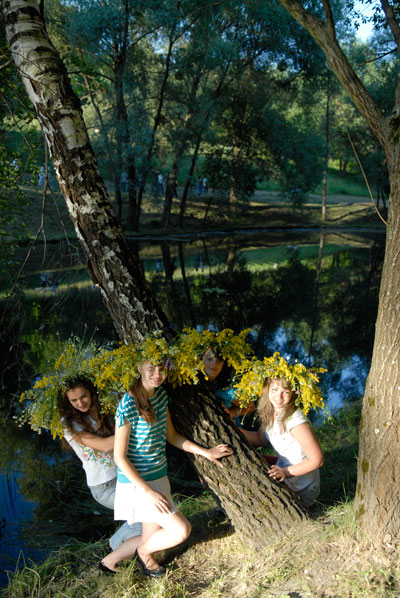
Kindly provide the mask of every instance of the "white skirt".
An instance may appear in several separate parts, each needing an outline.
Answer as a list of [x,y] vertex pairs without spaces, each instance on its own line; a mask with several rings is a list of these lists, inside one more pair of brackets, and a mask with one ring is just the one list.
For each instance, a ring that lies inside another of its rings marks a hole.
[[168,500],[171,510],[170,514],[161,513],[156,509],[154,505],[150,504],[147,495],[143,490],[132,483],[122,483],[117,481],[114,506],[114,519],[126,521],[131,525],[136,522],[152,522],[162,525],[163,520],[171,514],[176,513],[177,509],[173,501],[171,494],[170,484],[167,475],[161,478],[153,481],[147,481],[147,484],[153,489],[163,494]]

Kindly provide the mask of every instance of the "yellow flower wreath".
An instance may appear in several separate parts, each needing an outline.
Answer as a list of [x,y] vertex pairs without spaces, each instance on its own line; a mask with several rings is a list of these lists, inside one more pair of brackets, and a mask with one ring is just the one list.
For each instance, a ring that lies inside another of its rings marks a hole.
[[174,385],[198,384],[200,374],[204,374],[204,363],[201,357],[210,346],[234,370],[235,385],[235,396],[243,407],[258,399],[267,378],[286,378],[298,395],[297,402],[306,413],[312,408],[324,408],[324,402],[318,386],[319,379],[317,374],[327,371],[323,368],[307,368],[301,363],[290,364],[278,353],[260,360],[251,356],[252,350],[246,339],[251,329],[242,330],[237,336],[230,328],[215,332],[208,330],[185,329],[172,342],[168,342],[158,333],[148,336],[142,343],[135,345],[121,345],[116,349],[98,348],[93,342],[86,346],[78,338],[72,338],[64,345],[50,372],[35,382],[32,387],[20,396],[24,407],[18,419],[19,424],[28,423],[32,429],[40,433],[42,429],[49,429],[53,436],[63,436],[63,428],[60,418],[59,408],[60,394],[66,389],[71,378],[84,375],[96,386],[102,411],[113,414],[121,394],[129,389],[134,379],[139,376],[138,365],[146,361],[156,364],[164,363],[167,371],[167,381]]

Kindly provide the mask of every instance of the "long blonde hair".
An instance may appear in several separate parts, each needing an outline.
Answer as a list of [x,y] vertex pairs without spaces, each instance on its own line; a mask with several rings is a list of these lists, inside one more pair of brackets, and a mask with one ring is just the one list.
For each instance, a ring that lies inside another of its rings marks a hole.
[[[278,421],[278,425],[281,433],[286,432],[286,420],[296,411],[297,407],[295,403],[296,395],[288,381],[284,378],[275,378],[271,379],[267,379],[264,385],[262,393],[258,403],[258,415],[262,425],[264,427],[268,430],[273,426],[275,419]],[[291,398],[289,404],[284,407],[278,417],[276,419],[275,417],[273,405],[269,399],[269,390],[271,385],[274,380],[279,380],[284,388],[291,391]]]

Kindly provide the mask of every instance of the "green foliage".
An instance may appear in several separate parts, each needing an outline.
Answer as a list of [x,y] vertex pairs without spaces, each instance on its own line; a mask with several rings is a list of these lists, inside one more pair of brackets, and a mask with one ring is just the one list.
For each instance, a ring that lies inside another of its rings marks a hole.
[[324,466],[321,470],[321,494],[319,499],[325,504],[331,504],[339,499],[353,499],[355,494],[357,473],[358,436],[362,405],[358,397],[353,401],[346,404],[322,424],[317,427],[317,433],[325,458]]
[[257,179],[261,174],[254,163],[247,159],[240,158],[234,159],[223,156],[221,152],[217,152],[206,156],[204,163],[203,169],[207,176],[211,188],[219,190],[219,193],[228,193],[232,186],[238,199],[247,200],[254,194]]
[[269,133],[271,140],[272,152],[275,157],[276,179],[285,198],[289,199],[295,207],[300,207],[309,192],[313,190],[321,180],[322,172],[323,141],[317,131],[307,130],[291,122],[287,122],[281,117],[271,114],[269,118]]
[[21,160],[17,154],[10,154],[4,147],[0,147],[0,278],[7,274],[12,275],[15,265],[13,258],[14,253],[19,241],[25,237],[25,223],[27,203],[27,196],[21,188]]

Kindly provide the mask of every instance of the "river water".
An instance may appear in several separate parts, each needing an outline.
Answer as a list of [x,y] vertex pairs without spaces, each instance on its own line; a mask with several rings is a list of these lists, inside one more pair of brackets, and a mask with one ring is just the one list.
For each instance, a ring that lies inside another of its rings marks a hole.
[[[131,247],[137,253],[147,278],[167,314],[177,329],[189,326],[217,329],[228,327],[238,332],[244,328],[251,327],[251,341],[258,356],[270,354],[277,350],[308,365],[324,365],[329,371],[323,378],[322,388],[331,411],[362,395],[371,357],[384,243],[383,235],[330,233],[325,235],[301,232],[294,233],[262,232],[258,234],[239,234],[143,241]],[[86,516],[107,518],[106,525],[113,523],[89,498],[77,460],[66,455],[53,440],[45,435],[39,438],[29,431],[16,428],[13,417],[18,410],[17,396],[46,368],[46,363],[56,355],[61,340],[66,340],[72,334],[105,342],[115,339],[115,332],[109,316],[102,303],[100,291],[90,280],[82,254],[76,245],[59,243],[45,249],[39,248],[31,255],[14,299],[1,298],[2,327],[1,410],[0,433],[6,449],[0,459],[0,551],[1,585],[7,584],[6,570],[12,571],[26,559],[41,560],[49,550],[72,537],[87,538]],[[72,528],[65,514],[78,493],[82,493],[80,523]]]

